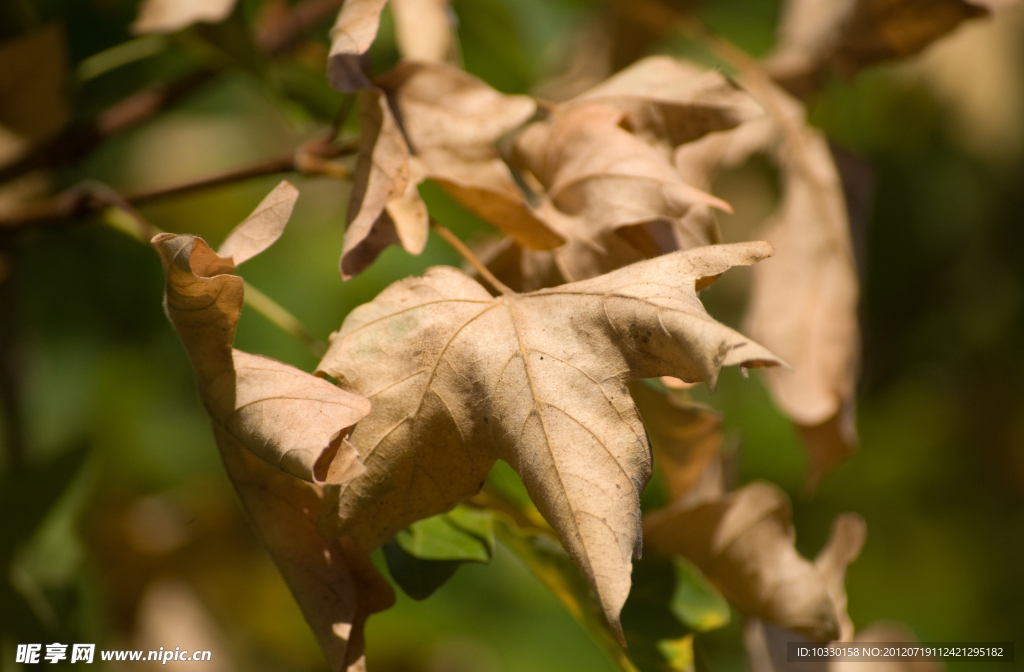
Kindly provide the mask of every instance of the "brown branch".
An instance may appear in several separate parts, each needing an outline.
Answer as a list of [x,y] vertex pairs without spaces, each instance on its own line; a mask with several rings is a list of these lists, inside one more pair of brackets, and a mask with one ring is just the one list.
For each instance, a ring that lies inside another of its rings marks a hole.
[[465,258],[489,284],[502,294],[509,295],[515,294],[515,292],[495,277],[491,272],[457,236],[449,230],[431,218],[430,226]]
[[318,140],[301,147],[298,151],[240,168],[169,186],[122,195],[104,186],[100,187],[94,182],[84,182],[48,200],[28,205],[19,211],[0,217],[0,233],[11,232],[22,229],[90,215],[108,205],[115,205],[124,209],[168,197],[191,193],[261,177],[284,173],[296,172],[307,176],[325,175],[348,180],[351,176],[347,168],[331,160],[358,151],[355,142],[339,143],[328,143]]

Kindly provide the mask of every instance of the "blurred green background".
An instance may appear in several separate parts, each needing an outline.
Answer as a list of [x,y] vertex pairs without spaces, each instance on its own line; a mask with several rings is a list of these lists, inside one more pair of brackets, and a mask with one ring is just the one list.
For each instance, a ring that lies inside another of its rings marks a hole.
[[[710,403],[724,411],[730,440],[738,445],[738,482],[768,478],[791,493],[800,551],[812,557],[821,547],[836,513],[858,511],[868,522],[868,542],[848,575],[849,611],[858,628],[883,619],[904,622],[922,641],[1024,641],[1024,295],[1024,7],[966,25],[918,57],[866,71],[853,81],[831,80],[811,105],[811,120],[830,134],[848,177],[862,277],[863,372],[858,397],[859,452],[807,496],[802,490],[805,460],[796,432],[772,406],[758,379],[726,371]],[[9,565],[1,598],[0,671],[14,670],[15,643],[95,642],[99,648],[194,645],[215,651],[205,670],[323,670],[327,667],[279,575],[246,523],[223,472],[183,349],[163,314],[161,265],[149,248],[93,217],[0,237],[4,354],[13,364],[18,413],[3,415],[0,556]],[[202,86],[158,117],[104,143],[82,161],[53,176],[58,189],[91,177],[123,191],[163,186],[279,155],[322,132],[345,100],[322,81],[328,21],[311,31],[309,41],[275,62],[244,63],[215,30],[198,30],[170,38],[151,56],[85,79],[83,61],[125,41],[137,6],[130,0],[5,0],[0,9],[0,40],[58,21],[64,28],[72,71],[75,116],[83,119],[146,84],[200,70],[213,74]],[[377,672],[528,672],[614,669],[588,635],[509,552],[500,549],[493,565],[467,565],[431,599],[418,603],[400,594],[396,607],[369,620],[368,667]],[[434,236],[418,258],[391,247],[364,275],[342,284],[337,269],[350,184],[332,178],[292,178],[302,195],[282,240],[240,269],[245,279],[289,309],[323,340],[356,305],[372,299],[387,283],[440,263],[461,265],[454,252]],[[465,68],[502,91],[531,93],[564,69],[577,32],[609,11],[605,3],[580,0],[453,0]],[[160,229],[198,234],[216,245],[278,181],[274,176],[153,203],[141,210]],[[770,51],[780,4],[769,0],[706,0],[694,9],[709,26],[756,56]],[[775,175],[765,161],[755,161],[722,177],[715,188],[737,211],[721,220],[726,240],[745,239],[777,198]],[[311,369],[316,358],[258,314],[244,310],[235,346]],[[698,670],[745,670],[738,618],[698,642]],[[421,190],[433,216],[467,240],[491,231],[429,185]],[[703,293],[711,313],[739,327],[743,277]],[[387,15],[373,54],[376,71],[397,59]],[[644,45],[647,52],[689,53],[693,46],[675,38]],[[1009,669],[1004,666],[950,663],[949,670]],[[257,16],[261,2],[244,2],[240,18]],[[20,448],[27,469],[14,473],[12,454]],[[342,135],[357,132],[353,114]]]

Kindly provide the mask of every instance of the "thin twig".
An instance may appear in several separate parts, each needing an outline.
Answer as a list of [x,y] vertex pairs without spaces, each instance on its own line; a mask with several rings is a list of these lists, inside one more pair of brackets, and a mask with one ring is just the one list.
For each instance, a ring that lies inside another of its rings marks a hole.
[[513,290],[496,278],[462,241],[449,230],[431,218],[430,224],[433,229],[463,256],[491,286],[502,294],[509,295],[516,294]]
[[[121,195],[106,187],[103,194],[111,198],[115,197],[128,204],[138,205],[168,197],[191,193],[255,178],[283,173],[296,172],[306,175],[327,175],[343,179],[352,177],[345,167],[330,159],[353,153],[357,150],[355,143],[325,144],[318,140],[292,153],[240,168],[170,186]],[[83,183],[87,186],[78,185],[48,200],[28,205],[19,211],[0,217],[0,233],[91,215],[111,203],[103,198],[98,198],[95,183]]]
[[[270,322],[305,345],[315,357],[321,357],[327,352],[327,345],[315,337],[301,321],[281,305],[243,279],[244,286],[243,303],[262,315]],[[105,185],[98,183],[89,183],[81,188],[88,190],[93,198],[110,206],[111,210],[103,218],[106,223],[129,235],[136,240],[146,244],[163,231],[149,222],[122,197]]]
[[303,343],[317,358],[322,358],[327,351],[327,345],[312,334],[300,320],[271,298],[244,280],[244,303],[258,312],[276,326]]

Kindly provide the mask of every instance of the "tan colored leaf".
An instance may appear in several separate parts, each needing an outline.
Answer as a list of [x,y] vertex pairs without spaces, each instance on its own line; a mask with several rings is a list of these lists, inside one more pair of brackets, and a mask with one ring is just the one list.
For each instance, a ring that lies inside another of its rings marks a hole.
[[813,487],[821,477],[853,451],[856,441],[853,419],[854,395],[860,344],[857,316],[859,289],[843,188],[825,136],[807,125],[802,105],[769,81],[754,81],[748,87],[764,104],[768,117],[678,148],[676,155],[677,168],[690,180],[706,186],[714,168],[739,164],[755,152],[769,152],[781,169],[783,194],[781,204],[758,235],[771,242],[778,252],[772,261],[755,268],[745,329],[791,364],[794,370],[766,372],[766,381],[776,405],[800,427],[810,454],[808,486]]
[[534,101],[526,96],[511,96],[500,93],[479,80],[456,68],[434,63],[404,61],[374,82],[388,92],[416,158],[422,162],[425,175],[436,182],[468,209],[510,235],[518,242],[533,249],[550,249],[563,244],[564,238],[550,228],[530,207],[508,168],[501,159],[495,143],[504,135],[521,125],[533,115],[536,108]]
[[842,517],[837,522],[829,545],[816,562],[812,563],[801,557],[794,547],[795,536],[788,499],[776,486],[757,481],[718,500],[691,507],[675,506],[647,515],[644,522],[644,534],[647,542],[663,553],[683,556],[695,563],[735,606],[747,614],[784,627],[818,641],[830,641],[839,637],[841,625],[832,594],[842,592],[842,579],[847,563],[856,557],[863,539],[863,522],[857,517]]
[[395,24],[395,34],[399,52],[403,58],[422,61],[445,63],[453,62],[456,49],[451,11],[447,0],[391,0],[391,9]]
[[843,641],[851,641],[854,635],[854,626],[847,612],[847,597],[845,587],[845,575],[847,567],[858,558],[865,542],[867,533],[866,522],[859,514],[844,514],[837,517],[833,524],[830,536],[824,548],[815,559],[814,564],[825,578],[829,593],[835,608],[840,630],[838,640]]
[[[165,306],[195,368],[203,401],[210,415],[222,460],[247,512],[283,574],[334,671],[362,669],[363,625],[367,616],[390,605],[394,597],[388,584],[375,570],[367,557],[347,540],[326,540],[318,534],[315,522],[323,503],[320,486],[306,481],[344,482],[363,472],[356,449],[344,439],[352,426],[370,410],[368,401],[309,374],[267,358],[231,349],[243,297],[243,281],[235,275],[233,259],[217,255],[201,239],[188,235],[160,234],[151,241],[163,261],[166,279]],[[254,233],[278,231],[281,224],[270,220],[287,217],[294,194],[279,186],[248,221],[227,237],[241,256],[255,254],[255,248],[269,244]]]
[[641,383],[631,383],[630,388],[632,396],[642,416],[653,449],[655,464],[664,476],[670,498],[673,502],[687,495],[700,480],[711,459],[717,454],[722,444],[722,418],[720,414],[698,404],[688,401],[672,391],[659,391]]
[[742,123],[763,115],[762,107],[737,84],[717,71],[704,69],[666,56],[653,56],[641,60],[586,92],[562,105],[568,107],[581,104],[598,103],[624,112],[623,125],[630,131],[655,146],[665,146],[670,149],[699,138],[711,132],[731,129]]
[[423,276],[394,283],[372,302],[353,311],[333,338],[319,369],[337,378],[343,387],[371,399],[372,412],[358,424],[350,439],[363,457],[367,472],[346,484],[326,489],[329,507],[321,525],[332,534],[349,535],[364,549],[373,549],[411,522],[445,511],[477,492],[495,459],[503,459],[518,471],[539,509],[594,586],[610,624],[618,630],[618,615],[629,589],[631,558],[640,548],[639,494],[650,476],[650,451],[642,423],[625,386],[631,378],[673,375],[691,382],[707,380],[713,385],[722,365],[764,366],[780,363],[771,353],[709,317],[694,293],[731,266],[753,263],[771,254],[768,244],[754,243],[733,246],[714,246],[662,256],[590,280],[527,294],[495,297],[459,270],[435,266]]
[[548,254],[523,251],[521,272],[527,289],[542,286],[529,268],[555,268],[563,283],[594,277],[637,261],[678,249],[718,242],[717,227],[687,228],[687,216],[695,206],[710,205],[729,209],[726,203],[686,184],[660,152],[620,126],[624,113],[609,106],[580,104],[568,108],[545,121],[532,123],[516,140],[516,158],[544,189],[546,199],[536,211],[566,237],[568,243]]
[[68,93],[68,60],[64,32],[59,25],[54,24],[0,44],[0,125],[32,141],[48,138],[57,133],[70,120],[71,108]]
[[851,77],[864,68],[880,61],[913,55],[956,28],[962,21],[988,13],[978,5],[991,4],[981,0],[972,3],[964,0],[789,0],[780,23],[778,47],[768,60],[767,68],[774,78],[790,91],[802,96],[818,88],[825,71],[834,70],[847,77]]
[[359,91],[361,133],[359,154],[349,206],[340,268],[342,277],[348,279],[364,271],[389,244],[400,244],[412,254],[419,254],[425,246],[429,228],[426,208],[415,189],[422,177],[411,163],[408,146],[389,106],[384,92],[376,88]]
[[328,58],[327,69],[328,80],[331,86],[340,91],[349,92],[372,87],[363,70],[360,61],[376,38],[380,23],[380,15],[388,0],[345,0],[330,34],[331,46]]
[[322,495],[319,487],[292,477],[257,459],[231,435],[214,426],[217,440],[226,468],[247,512],[290,588],[334,672],[363,670],[364,626],[368,616],[392,606],[394,595],[389,583],[375,568],[367,555],[359,550],[347,539],[326,539],[320,536],[315,522],[322,505]]
[[298,190],[286,181],[282,181],[272,192],[265,197],[250,216],[234,229],[221,245],[217,255],[231,258],[236,266],[265,250],[279,238],[289,219],[299,194]]
[[137,34],[173,32],[199,22],[210,23],[217,23],[226,19],[234,8],[237,0],[145,0],[139,8],[136,20],[131,26],[131,33]]

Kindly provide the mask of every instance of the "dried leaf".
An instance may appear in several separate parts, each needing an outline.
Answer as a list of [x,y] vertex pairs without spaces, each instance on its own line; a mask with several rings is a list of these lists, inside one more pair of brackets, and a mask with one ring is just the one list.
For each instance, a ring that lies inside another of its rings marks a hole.
[[227,470],[247,512],[290,588],[325,655],[332,670],[354,672],[363,666],[364,626],[368,616],[392,606],[394,595],[388,582],[376,569],[367,555],[358,549],[347,539],[326,539],[320,536],[315,522],[323,503],[320,488],[277,470],[255,457],[231,436],[214,425],[218,445]]
[[829,546],[815,564],[805,560],[795,550],[790,506],[785,494],[773,485],[757,482],[715,501],[691,507],[675,506],[647,515],[644,522],[644,539],[658,551],[685,557],[695,563],[735,606],[747,614],[787,628],[818,641],[831,641],[838,637],[841,626],[832,594],[840,592],[846,564],[856,557],[863,539],[863,523],[856,517],[843,517],[838,522]]
[[[364,471],[354,447],[343,439],[353,424],[369,411],[368,401],[290,366],[230,348],[243,300],[243,280],[233,274],[235,262],[212,251],[201,239],[188,235],[160,234],[151,241],[163,261],[166,279],[166,309],[197,372],[201,396],[210,415],[222,459],[247,512],[283,574],[335,671],[360,668],[363,647],[362,628],[367,616],[390,605],[394,594],[366,556],[347,540],[327,540],[319,536],[315,523],[323,501],[320,486],[305,481],[343,482]],[[280,230],[290,211],[291,191],[280,186],[274,193],[285,198],[269,197],[229,240],[241,256],[250,255],[266,241],[255,234]]]
[[385,95],[380,89],[368,89],[359,92],[361,134],[359,154],[349,206],[340,269],[343,278],[348,279],[364,271],[389,244],[401,244],[410,254],[419,254],[425,246],[430,227],[426,209],[415,188],[422,177],[418,168],[410,159],[408,146],[389,106]]
[[236,266],[265,250],[279,238],[291,214],[299,194],[298,190],[286,181],[282,181],[272,192],[265,197],[250,216],[234,229],[220,247],[217,255],[231,258]]
[[68,59],[64,33],[59,25],[54,24],[0,44],[0,125],[32,141],[48,138],[57,133],[70,120],[71,108],[68,92]]
[[676,249],[718,242],[717,229],[689,229],[686,216],[694,206],[709,204],[728,209],[728,204],[686,184],[661,153],[621,127],[623,112],[600,105],[575,105],[543,121],[529,125],[516,140],[516,156],[522,165],[546,192],[546,200],[536,211],[569,241],[551,253],[522,252],[520,270],[525,288],[535,289],[553,275],[563,283],[591,278],[620,267]]
[[913,55],[951,31],[963,21],[988,13],[978,5],[990,4],[984,1],[970,2],[962,0],[795,0],[789,0],[780,23],[778,46],[765,66],[775,79],[796,95],[804,95],[818,88],[825,71],[834,70],[847,77],[851,77],[864,68],[880,61]]
[[857,311],[859,289],[843,186],[824,135],[807,126],[803,106],[769,81],[753,81],[748,87],[763,103],[770,116],[678,148],[675,156],[678,168],[688,179],[706,185],[714,168],[739,164],[756,151],[769,152],[782,170],[783,192],[781,204],[757,236],[771,242],[778,252],[772,261],[755,268],[745,328],[793,366],[793,370],[766,372],[766,381],[776,405],[800,427],[810,452],[808,487],[813,487],[821,477],[853,451],[856,441],[853,419],[854,392],[860,345]]
[[563,108],[582,104],[599,103],[622,111],[624,127],[653,146],[664,147],[669,150],[681,144],[695,140],[711,132],[726,130],[763,115],[762,107],[737,84],[717,71],[708,70],[665,56],[653,56],[641,60],[586,92],[563,104]]
[[625,386],[627,379],[667,375],[714,384],[722,365],[762,366],[780,363],[772,354],[710,318],[694,293],[731,266],[754,263],[772,253],[768,244],[754,243],[735,246],[717,246],[663,256],[594,279],[554,289],[495,298],[465,274],[448,267],[431,268],[423,277],[401,280],[349,315],[319,367],[346,388],[371,399],[374,408],[350,436],[368,470],[345,485],[326,490],[331,507],[321,523],[329,534],[350,535],[363,549],[373,549],[409,523],[447,510],[478,491],[495,460],[501,458],[517,469],[537,506],[597,590],[608,622],[617,630],[618,614],[629,590],[630,558],[640,550],[639,496],[650,475],[650,452],[642,424]]
[[342,92],[349,92],[372,87],[363,69],[360,61],[376,38],[380,23],[380,15],[388,0],[345,0],[330,34],[331,46],[328,58],[327,69],[328,80],[331,86]]
[[510,235],[519,243],[533,249],[551,249],[562,244],[565,240],[532,211],[509,169],[501,159],[495,143],[504,135],[521,125],[534,114],[536,106],[533,100],[525,96],[504,95],[479,80],[458,69],[440,64],[404,61],[374,82],[388,93],[416,158],[422,162],[424,174],[436,182],[468,209]]
[[174,32],[196,23],[218,23],[224,20],[231,14],[237,0],[145,0],[139,8],[136,20],[131,26],[132,34],[165,33]]
[[671,501],[675,501],[687,495],[700,479],[710,461],[718,452],[722,444],[722,415],[708,408],[689,401],[669,390],[659,391],[641,383],[633,383],[630,387],[631,393],[642,415],[654,453],[655,464],[664,476]]
[[395,24],[395,34],[399,52],[406,59],[440,63],[453,62],[456,54],[456,47],[453,22],[448,0],[391,0],[391,9]]

